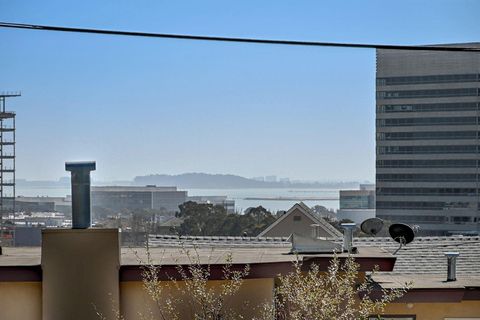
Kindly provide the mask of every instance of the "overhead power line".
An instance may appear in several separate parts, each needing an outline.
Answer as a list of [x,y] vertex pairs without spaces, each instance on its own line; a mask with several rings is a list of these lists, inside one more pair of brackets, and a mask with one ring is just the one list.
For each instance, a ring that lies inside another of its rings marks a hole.
[[0,22],[0,27],[5,28],[25,29],[43,31],[69,32],[74,33],[96,34],[120,36],[140,37],[161,38],[187,40],[226,42],[260,44],[280,45],[303,46],[338,47],[376,49],[414,50],[444,51],[465,52],[480,52],[480,48],[459,46],[449,46],[441,45],[429,46],[407,45],[364,44],[358,43],[319,42],[313,41],[280,40],[266,39],[246,38],[206,36],[179,34],[170,34],[113,30],[67,27],[27,24],[5,22]]

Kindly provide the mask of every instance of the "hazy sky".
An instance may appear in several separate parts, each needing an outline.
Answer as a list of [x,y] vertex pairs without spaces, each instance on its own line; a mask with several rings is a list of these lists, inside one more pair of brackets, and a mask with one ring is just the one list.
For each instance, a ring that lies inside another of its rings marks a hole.
[[[10,107],[17,112],[17,177],[32,179],[55,179],[65,175],[64,160],[97,160],[96,180],[129,179],[136,175],[155,173],[209,172],[237,174],[250,177],[271,174],[301,179],[336,180],[374,180],[374,95],[375,55],[373,50],[314,48],[151,39],[0,29],[0,91],[22,90],[22,97],[10,100]],[[0,0],[0,21],[168,33],[322,41],[400,44],[425,44],[480,41],[480,0],[326,1],[120,1],[42,1]]]

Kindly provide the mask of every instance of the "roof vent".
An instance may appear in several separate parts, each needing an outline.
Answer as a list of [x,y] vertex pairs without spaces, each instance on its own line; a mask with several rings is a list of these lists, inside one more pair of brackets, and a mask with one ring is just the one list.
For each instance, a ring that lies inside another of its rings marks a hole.
[[345,251],[349,253],[352,253],[353,245],[353,231],[357,224],[353,223],[343,223],[341,225],[343,229],[344,227],[343,240],[343,251]]
[[444,253],[447,258],[447,262],[448,266],[447,271],[447,281],[456,281],[456,262],[458,255],[459,257],[459,252],[446,252]]
[[92,162],[66,162],[65,165],[66,170],[71,172],[72,212],[72,229],[85,229],[91,227],[91,213],[90,190],[90,171],[95,170],[96,168],[96,164],[93,160]]

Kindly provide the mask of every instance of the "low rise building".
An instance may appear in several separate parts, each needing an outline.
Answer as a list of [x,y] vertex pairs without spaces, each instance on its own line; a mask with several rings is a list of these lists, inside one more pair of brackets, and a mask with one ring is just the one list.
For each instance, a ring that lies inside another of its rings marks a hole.
[[[145,248],[119,248],[118,230],[110,229],[52,229],[43,231],[42,248],[3,248],[3,253],[0,257],[0,307],[2,319],[74,319],[91,320],[98,319],[97,311],[112,319],[117,311],[127,320],[137,319],[138,314],[156,310],[154,303],[143,289],[142,276],[147,256]],[[354,254],[361,276],[377,265],[380,271],[371,278],[379,288],[371,294],[380,294],[382,289],[399,288],[406,282],[413,281],[413,285],[402,298],[389,304],[380,319],[422,320],[475,319],[480,316],[480,280],[477,267],[480,263],[480,237],[419,237],[393,255],[399,244],[388,238],[355,238],[353,244],[359,250]],[[175,272],[178,266],[187,267],[192,261],[179,253],[181,248],[195,248],[199,263],[209,267],[211,286],[223,285],[222,270],[225,266],[226,257],[231,253],[233,266],[240,270],[248,264],[251,268],[239,292],[230,298],[233,308],[249,319],[256,316],[257,308],[244,308],[244,302],[272,301],[277,276],[291,271],[293,262],[299,258],[307,269],[313,262],[325,271],[333,257],[331,253],[290,254],[292,246],[286,238],[238,237],[196,237],[156,236],[150,239],[150,262],[161,267],[158,280],[166,283],[174,279],[182,281]],[[447,281],[447,261],[443,252],[453,250],[459,252],[455,280]],[[182,312],[181,319],[190,319],[188,308],[175,305]],[[341,259],[346,257],[346,253],[339,253]],[[333,243],[342,243],[338,237]]]
[[32,197],[22,196],[18,196],[15,200],[15,206],[17,212],[60,212],[66,214],[71,214],[71,196],[60,197],[40,196]]
[[294,233],[302,235],[310,235],[312,232],[312,225],[318,225],[319,236],[329,238],[341,237],[341,233],[322,218],[318,216],[306,205],[302,202],[296,204],[285,213],[279,217],[276,221],[259,234],[259,237],[287,237]]
[[175,212],[179,210],[179,205],[183,204],[187,199],[187,191],[183,191],[177,190],[177,187],[158,187],[153,185],[144,187],[136,186],[96,186],[92,187],[92,206],[105,208],[120,211],[126,209],[149,209],[164,210],[168,212]]
[[223,206],[226,209],[227,213],[235,213],[235,200],[229,199],[227,199],[227,196],[188,196],[187,201],[192,201],[201,204],[210,204]]

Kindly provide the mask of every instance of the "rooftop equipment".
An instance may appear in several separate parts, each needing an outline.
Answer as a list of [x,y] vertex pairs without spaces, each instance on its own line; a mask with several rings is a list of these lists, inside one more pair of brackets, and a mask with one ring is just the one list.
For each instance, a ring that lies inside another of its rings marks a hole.
[[353,249],[353,231],[357,224],[353,223],[343,223],[340,225],[344,228],[343,247],[343,251],[345,251],[349,253],[352,253]]
[[446,252],[444,253],[447,258],[447,281],[456,281],[456,262],[458,255],[459,257],[459,252]]
[[402,247],[402,246],[407,244],[413,241],[415,237],[415,233],[413,229],[408,225],[400,223],[394,223],[396,224],[392,224],[389,228],[389,233],[392,238],[392,239],[400,244],[399,248],[393,253],[395,255]]
[[66,162],[65,165],[66,170],[71,172],[72,203],[72,229],[85,229],[91,227],[91,212],[90,189],[90,172],[96,169],[96,164],[93,160],[88,162]]
[[361,231],[369,235],[374,236],[379,233],[382,229],[384,224],[383,220],[379,218],[371,218],[366,220],[361,223]]

